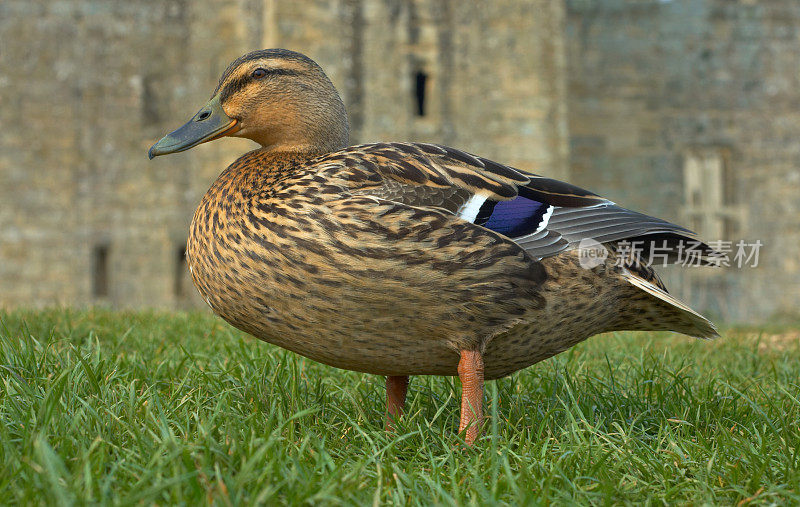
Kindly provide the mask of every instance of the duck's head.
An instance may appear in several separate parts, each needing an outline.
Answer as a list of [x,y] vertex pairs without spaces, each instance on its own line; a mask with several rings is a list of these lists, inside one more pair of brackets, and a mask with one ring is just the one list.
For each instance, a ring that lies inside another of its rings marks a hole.
[[320,67],[311,59],[300,53],[282,49],[268,49],[250,52],[232,62],[224,72],[212,97],[187,123],[164,137],[150,148],[149,157],[185,151],[202,143],[226,136],[244,137],[255,141],[267,150],[279,152],[324,153],[341,149],[348,145],[348,124],[344,106],[334,86]]

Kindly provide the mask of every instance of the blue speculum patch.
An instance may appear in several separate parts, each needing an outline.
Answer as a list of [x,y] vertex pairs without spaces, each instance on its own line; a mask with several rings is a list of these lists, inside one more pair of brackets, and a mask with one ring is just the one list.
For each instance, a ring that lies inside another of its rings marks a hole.
[[522,196],[518,197],[510,201],[501,201],[494,204],[491,213],[482,225],[491,230],[510,237],[518,237],[535,232],[541,222],[548,205]]

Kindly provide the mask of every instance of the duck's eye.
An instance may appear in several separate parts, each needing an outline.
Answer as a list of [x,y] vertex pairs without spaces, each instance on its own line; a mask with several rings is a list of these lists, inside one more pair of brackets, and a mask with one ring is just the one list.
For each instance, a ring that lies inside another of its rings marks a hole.
[[266,76],[267,75],[267,71],[266,70],[262,68],[257,68],[259,69],[254,70],[251,75],[254,79],[260,79]]

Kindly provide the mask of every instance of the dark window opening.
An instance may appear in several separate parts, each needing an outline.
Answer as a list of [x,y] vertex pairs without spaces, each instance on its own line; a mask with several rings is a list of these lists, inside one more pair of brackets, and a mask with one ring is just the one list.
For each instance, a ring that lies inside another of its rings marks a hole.
[[93,251],[93,295],[97,298],[109,297],[109,245],[96,245]]
[[416,111],[416,115],[421,117],[426,115],[425,105],[426,97],[426,85],[428,77],[426,73],[420,71],[416,72],[414,77],[415,85]]
[[186,252],[186,247],[181,244],[176,251],[175,266],[173,288],[173,293],[176,298],[183,298],[185,295],[185,276],[187,267]]

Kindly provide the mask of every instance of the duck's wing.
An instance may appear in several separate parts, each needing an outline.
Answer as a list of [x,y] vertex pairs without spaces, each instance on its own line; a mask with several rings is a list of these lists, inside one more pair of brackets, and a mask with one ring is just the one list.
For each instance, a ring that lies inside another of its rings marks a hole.
[[368,195],[413,206],[432,208],[453,214],[464,220],[506,236],[521,246],[534,258],[544,258],[581,245],[584,240],[591,240],[605,244],[627,241],[629,249],[645,257],[657,248],[659,260],[674,262],[689,248],[705,263],[713,263],[714,251],[700,241],[692,231],[675,224],[623,208],[609,200],[571,184],[529,173],[449,147],[423,143],[376,143],[356,146],[327,155],[316,163],[323,165],[333,163],[342,168],[340,175],[346,179],[354,194]]

